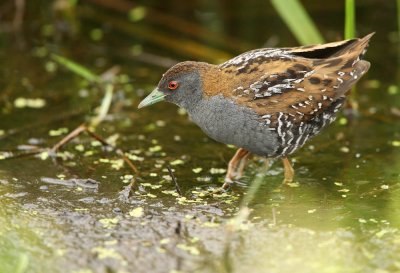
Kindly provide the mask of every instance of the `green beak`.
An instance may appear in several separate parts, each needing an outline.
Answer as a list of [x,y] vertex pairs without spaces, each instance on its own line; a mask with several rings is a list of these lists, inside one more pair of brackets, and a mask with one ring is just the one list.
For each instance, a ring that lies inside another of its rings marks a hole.
[[153,104],[164,100],[166,94],[165,94],[161,92],[156,88],[143,100],[142,100],[138,106],[139,109]]

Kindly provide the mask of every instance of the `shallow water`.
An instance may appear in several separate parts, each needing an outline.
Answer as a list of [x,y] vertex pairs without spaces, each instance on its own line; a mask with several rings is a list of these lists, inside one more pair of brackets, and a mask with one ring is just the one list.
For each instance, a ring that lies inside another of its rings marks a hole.
[[[360,36],[377,30],[367,55],[373,66],[357,87],[356,97],[360,115],[351,119],[342,115],[338,120],[294,155],[295,183],[290,186],[282,186],[282,165],[274,161],[266,173],[262,173],[264,161],[255,157],[246,170],[245,177],[226,194],[209,196],[204,193],[221,185],[227,163],[235,149],[210,140],[173,105],[163,103],[138,111],[136,105],[154,86],[165,69],[177,61],[190,59],[218,62],[245,50],[265,46],[289,46],[298,44],[267,2],[259,0],[252,5],[222,1],[184,4],[176,1],[146,3],[131,13],[131,21],[126,19],[124,1],[114,3],[115,10],[98,6],[97,1],[82,1],[75,9],[54,11],[44,0],[37,5],[28,4],[26,18],[20,33],[2,33],[0,37],[0,57],[2,64],[0,82],[0,158],[14,156],[30,149],[50,147],[95,113],[104,93],[49,59],[49,52],[55,52],[80,63],[99,74],[117,64],[121,70],[110,113],[95,132],[129,153],[140,172],[139,178],[111,151],[105,150],[84,133],[64,147],[57,161],[43,154],[0,160],[0,272],[347,272],[398,272],[400,248],[400,150],[399,117],[392,113],[400,107],[399,82],[399,46],[394,3],[375,1],[364,2],[357,8],[358,30]],[[343,7],[333,2],[306,5],[327,40],[337,40],[341,35]],[[249,220],[242,224],[234,224],[232,220],[252,182],[258,179],[263,182],[250,204]],[[179,198],[166,168],[167,164],[171,165],[184,196]],[[124,190],[134,176],[137,188],[129,199]],[[96,180],[98,185],[87,185],[84,180],[68,183],[72,178]]]

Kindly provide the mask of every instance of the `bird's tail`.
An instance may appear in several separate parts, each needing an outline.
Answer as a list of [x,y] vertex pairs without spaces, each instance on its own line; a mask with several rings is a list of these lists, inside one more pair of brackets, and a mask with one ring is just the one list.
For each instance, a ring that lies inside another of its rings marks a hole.
[[333,55],[330,57],[337,57],[345,55],[347,55],[347,59],[357,59],[355,58],[363,59],[369,45],[370,38],[376,33],[374,32],[367,35],[362,38],[360,38],[349,40],[350,43],[349,43],[343,48],[337,52]]

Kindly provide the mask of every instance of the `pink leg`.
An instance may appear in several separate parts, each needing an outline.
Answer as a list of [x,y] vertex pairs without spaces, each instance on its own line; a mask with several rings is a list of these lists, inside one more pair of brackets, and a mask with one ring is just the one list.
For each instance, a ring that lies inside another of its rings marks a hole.
[[288,158],[287,157],[283,157],[282,160],[284,167],[284,183],[291,183],[293,180],[294,174],[294,170]]
[[[233,182],[233,178],[235,177],[235,172],[238,168],[238,165],[240,165],[243,158],[247,158],[250,153],[246,150],[242,148],[239,148],[236,152],[235,154],[229,162],[228,167],[227,173],[225,178],[225,182],[222,187],[223,189],[227,189]],[[239,166],[239,170],[241,172],[243,171],[244,165],[243,167]],[[242,170],[240,170],[241,167]]]

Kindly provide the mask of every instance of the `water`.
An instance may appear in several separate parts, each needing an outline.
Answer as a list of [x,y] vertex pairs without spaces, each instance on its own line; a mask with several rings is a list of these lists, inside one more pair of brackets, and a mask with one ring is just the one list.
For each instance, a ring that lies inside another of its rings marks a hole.
[[[27,156],[0,161],[0,272],[316,272],[400,272],[399,191],[400,150],[399,117],[393,114],[399,106],[398,37],[393,3],[373,1],[361,4],[356,11],[360,36],[377,30],[367,55],[373,66],[356,88],[360,115],[352,120],[341,115],[336,122],[294,155],[295,183],[292,187],[282,186],[283,170],[280,161],[274,162],[266,174],[259,175],[265,163],[255,157],[246,169],[245,178],[227,194],[208,196],[206,191],[221,186],[226,165],[235,150],[209,139],[173,105],[162,103],[137,111],[137,103],[155,86],[165,69],[177,61],[192,59],[216,63],[246,50],[263,46],[289,46],[298,44],[267,2],[259,0],[252,3],[209,2],[183,3],[175,1],[144,3],[131,13],[131,21],[126,19],[124,2],[114,3],[115,10],[99,7],[97,1],[83,2],[73,9],[58,9],[44,1],[38,5],[29,4],[21,33],[3,33],[0,37],[1,78],[0,149],[3,157],[34,148],[51,147],[70,131],[95,114],[104,93],[52,61],[47,53],[54,52],[77,61],[96,73],[101,73],[115,65],[120,65],[120,76],[109,115],[97,128],[97,133],[131,154],[134,163],[140,171],[133,197],[127,198],[123,191],[135,174],[126,165],[122,166],[118,155],[99,146],[85,133],[61,149],[63,159]],[[342,6],[335,2],[323,4],[307,3],[307,7],[327,40],[338,40],[342,27]],[[249,220],[240,226],[231,223],[249,186],[259,176],[263,183],[249,205]],[[51,181],[91,178],[99,182],[98,188],[85,187],[84,183],[47,183]],[[171,164],[183,195],[179,198],[166,168],[167,164]],[[14,11],[10,4],[4,3],[5,21],[13,19]]]

